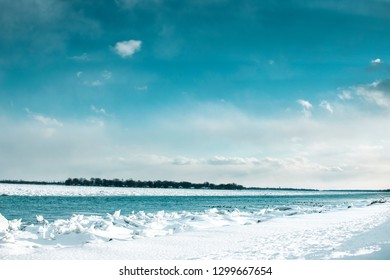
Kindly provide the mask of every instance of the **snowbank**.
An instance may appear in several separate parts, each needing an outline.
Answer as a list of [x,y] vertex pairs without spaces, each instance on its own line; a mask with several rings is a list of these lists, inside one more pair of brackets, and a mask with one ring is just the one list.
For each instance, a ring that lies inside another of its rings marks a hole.
[[305,195],[312,194],[317,194],[320,192],[314,191],[286,191],[254,190],[221,190],[199,189],[178,189],[144,188],[132,188],[110,187],[75,186],[52,185],[4,184],[0,184],[0,195],[33,196],[233,196],[270,195],[297,195],[301,194]]
[[[0,215],[0,259],[174,259],[331,259],[377,252],[390,243],[390,238],[378,239],[379,233],[384,233],[379,229],[390,222],[390,203],[384,203],[360,208],[352,208],[339,211],[288,216],[266,220],[260,219],[264,213],[251,214],[238,211],[223,211],[215,209],[197,213],[183,212],[168,213],[162,211],[155,214],[140,212],[125,216],[118,211],[105,217],[76,215],[66,220],[57,220],[52,223],[47,222],[43,217],[37,217],[37,222],[30,225],[23,225],[20,220],[8,221]],[[358,239],[364,233],[372,242],[367,242],[367,238],[363,238],[364,242]],[[351,240],[358,240],[350,245]]]

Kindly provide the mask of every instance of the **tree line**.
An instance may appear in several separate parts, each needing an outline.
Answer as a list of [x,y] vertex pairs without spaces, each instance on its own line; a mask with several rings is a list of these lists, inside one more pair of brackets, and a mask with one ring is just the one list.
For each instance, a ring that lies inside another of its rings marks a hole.
[[93,178],[89,179],[83,178],[68,178],[64,183],[65,185],[74,186],[93,186],[116,187],[141,188],[172,188],[195,189],[224,189],[235,190],[244,189],[243,185],[234,184],[236,183],[220,184],[215,184],[207,182],[201,183],[194,183],[182,181],[183,182],[167,181],[163,181],[159,180],[155,181],[144,181],[129,179],[125,180],[117,179],[109,179]]

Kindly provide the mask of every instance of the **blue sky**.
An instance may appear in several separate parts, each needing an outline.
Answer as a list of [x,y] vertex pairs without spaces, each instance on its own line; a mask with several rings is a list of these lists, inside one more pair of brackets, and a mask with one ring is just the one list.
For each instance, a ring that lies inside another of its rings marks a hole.
[[63,180],[69,177],[90,177],[176,180],[223,183],[234,182],[248,186],[342,188],[387,188],[390,168],[390,85],[390,0],[350,1],[307,1],[303,0],[269,1],[190,0],[185,1],[152,0],[146,1],[134,0],[92,1],[26,0],[16,1],[0,1],[0,179],[30,179]]

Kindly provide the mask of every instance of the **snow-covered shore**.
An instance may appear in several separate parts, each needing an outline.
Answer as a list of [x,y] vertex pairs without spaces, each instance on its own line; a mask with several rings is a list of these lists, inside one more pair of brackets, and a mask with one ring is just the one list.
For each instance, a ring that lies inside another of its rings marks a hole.
[[0,183],[0,195],[31,196],[252,196],[261,194],[266,195],[271,195],[275,194],[280,195],[297,195],[301,194],[305,195],[312,194],[319,194],[315,191],[293,191],[251,190],[222,190],[200,189],[174,189],[169,188],[165,189],[159,188],[135,188],[113,187],[76,186],[54,185],[4,184]]
[[[388,232],[390,225],[390,203],[385,203],[359,208],[354,208],[331,212],[282,217],[260,222],[238,214],[220,213],[211,213],[205,216],[184,216],[169,225],[169,218],[175,220],[175,218],[163,213],[149,221],[149,227],[141,234],[128,235],[138,227],[142,229],[146,224],[133,224],[138,220],[123,216],[118,212],[103,218],[83,217],[77,216],[65,221],[56,221],[56,225],[47,223],[38,216],[39,223],[21,229],[17,221],[8,221],[3,217],[0,222],[0,259],[87,259],[91,260],[102,259],[132,259],[136,260],[165,259],[306,259],[372,258],[388,259],[390,239]],[[166,225],[172,229],[167,231]],[[179,227],[188,226],[184,229]]]

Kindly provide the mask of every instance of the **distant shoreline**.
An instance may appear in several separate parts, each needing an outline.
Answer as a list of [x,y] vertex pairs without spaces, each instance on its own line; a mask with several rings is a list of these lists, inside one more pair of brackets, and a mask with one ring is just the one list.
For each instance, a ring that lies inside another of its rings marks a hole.
[[215,184],[207,182],[203,183],[193,183],[184,181],[180,182],[162,180],[150,181],[146,181],[127,179],[126,180],[120,179],[107,179],[93,178],[89,179],[81,178],[69,178],[64,181],[45,181],[23,180],[0,180],[0,183],[5,184],[43,185],[59,185],[63,186],[108,187],[137,188],[148,188],[171,189],[200,189],[223,190],[268,190],[273,191],[277,190],[286,191],[340,191],[363,192],[390,192],[390,189],[366,189],[362,190],[352,189],[339,189],[335,190],[327,189],[322,190],[311,188],[277,187],[245,187],[236,183],[222,184]]

